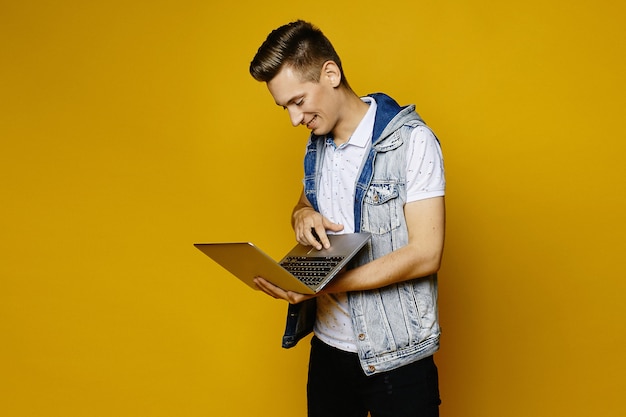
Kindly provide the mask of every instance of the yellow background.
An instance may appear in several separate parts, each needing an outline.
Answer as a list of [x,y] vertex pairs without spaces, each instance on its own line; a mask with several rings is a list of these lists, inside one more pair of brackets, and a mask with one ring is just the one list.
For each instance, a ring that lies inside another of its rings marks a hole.
[[360,95],[382,90],[404,104],[413,102],[443,142],[448,180],[448,227],[444,265],[440,275],[440,309],[444,336],[436,359],[440,369],[443,417],[623,416],[626,366],[625,167],[626,56],[623,1],[502,1],[493,0],[388,2],[170,1],[0,1],[0,414],[7,416],[304,416],[308,343],[288,351],[280,349],[285,305],[242,286],[193,247],[193,242],[232,239],[254,241],[276,259],[293,244],[288,215],[298,195],[306,129],[291,127],[286,113],[275,106],[265,87],[248,76],[248,63],[269,30],[299,17],[315,22],[334,41],[351,84]]

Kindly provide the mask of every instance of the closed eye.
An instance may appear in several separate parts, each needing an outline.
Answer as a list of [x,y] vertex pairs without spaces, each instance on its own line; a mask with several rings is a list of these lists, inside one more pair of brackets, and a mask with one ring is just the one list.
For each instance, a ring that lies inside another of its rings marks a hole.
[[[299,107],[303,105],[304,103],[304,99],[302,98],[297,101],[293,100],[291,103],[296,106]],[[283,110],[287,110],[287,109],[289,106],[289,104],[285,105],[287,106],[279,106],[283,108]]]

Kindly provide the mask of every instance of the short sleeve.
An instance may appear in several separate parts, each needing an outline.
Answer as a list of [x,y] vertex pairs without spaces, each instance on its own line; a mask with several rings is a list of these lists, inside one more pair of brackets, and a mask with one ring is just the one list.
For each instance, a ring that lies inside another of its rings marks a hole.
[[439,141],[431,130],[425,126],[417,126],[412,132],[408,149],[407,166],[407,202],[416,201],[445,195],[445,181],[443,157]]

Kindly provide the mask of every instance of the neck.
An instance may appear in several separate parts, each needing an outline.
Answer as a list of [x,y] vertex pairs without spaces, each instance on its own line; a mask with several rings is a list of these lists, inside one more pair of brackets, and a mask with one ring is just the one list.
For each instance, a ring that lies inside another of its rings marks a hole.
[[332,132],[335,144],[338,146],[348,141],[369,109],[369,105],[361,100],[356,94],[351,91],[346,97],[346,99],[341,108],[341,118],[339,122]]

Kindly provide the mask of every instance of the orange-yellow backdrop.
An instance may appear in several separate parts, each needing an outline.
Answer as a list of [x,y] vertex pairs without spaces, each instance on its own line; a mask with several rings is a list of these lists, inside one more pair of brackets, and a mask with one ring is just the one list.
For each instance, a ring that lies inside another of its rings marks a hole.
[[549,1],[503,2],[494,0],[377,2],[263,2],[151,1],[65,2],[0,1],[0,414],[7,416],[304,416],[307,343],[287,352],[279,348],[285,305],[246,288],[192,247],[197,240],[252,239],[276,258],[293,243],[288,217],[299,191],[305,128],[291,128],[287,115],[274,105],[264,86],[250,79],[246,66],[270,29],[299,17],[317,23],[336,44],[352,85],[360,94],[383,90],[404,104],[412,102],[441,138],[446,158],[448,185],[448,230],[440,293],[443,347],[436,357],[441,372],[442,416],[625,416],[626,333],[625,194],[626,37],[623,1]]

